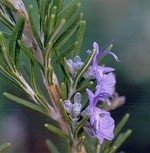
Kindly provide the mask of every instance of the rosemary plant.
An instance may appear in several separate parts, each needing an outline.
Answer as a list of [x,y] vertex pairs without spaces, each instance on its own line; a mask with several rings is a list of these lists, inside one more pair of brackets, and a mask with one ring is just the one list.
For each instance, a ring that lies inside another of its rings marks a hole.
[[[28,95],[28,101],[6,92],[2,94],[9,99],[28,108],[38,112],[57,122],[57,127],[51,124],[51,122],[44,124],[45,128],[63,138],[67,141],[69,153],[115,153],[118,149],[131,133],[131,129],[121,134],[120,132],[122,128],[126,123],[129,117],[127,113],[116,127],[113,119],[110,115],[110,111],[116,108],[124,103],[125,99],[124,97],[119,97],[115,90],[115,85],[116,81],[114,75],[114,69],[112,68],[99,65],[104,55],[112,55],[117,62],[119,59],[111,50],[116,39],[111,41],[103,47],[99,48],[98,44],[94,41],[92,50],[87,51],[88,55],[86,61],[82,62],[79,54],[81,50],[86,24],[86,23],[83,19],[83,14],[79,12],[81,4],[80,0],[71,0],[68,5],[64,5],[64,0],[36,0],[38,9],[38,15],[35,17],[39,20],[38,27],[35,23],[33,13],[34,9],[32,5],[29,6],[29,10],[28,13],[22,1],[23,0],[0,0],[0,21],[11,31],[9,35],[4,32],[0,32],[0,76],[11,83],[17,90],[21,90]],[[23,72],[23,67],[21,66],[20,55],[24,52],[23,56],[28,58],[30,66],[26,68],[28,69],[30,80],[27,80]],[[51,140],[47,140],[46,143],[50,151],[54,153],[59,153],[61,150],[55,146]],[[37,71],[43,82],[45,90],[41,92],[39,83],[37,80]],[[10,143],[0,146],[0,152],[1,152],[10,146]],[[94,140],[96,145],[91,146],[90,143],[89,137]],[[56,74],[59,66],[61,75],[59,78]],[[50,97],[46,97],[45,89]]]

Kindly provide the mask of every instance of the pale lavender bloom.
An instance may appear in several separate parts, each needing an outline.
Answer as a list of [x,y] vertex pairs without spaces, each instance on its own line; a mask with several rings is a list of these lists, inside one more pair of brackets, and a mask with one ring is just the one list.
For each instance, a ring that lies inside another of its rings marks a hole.
[[[96,91],[95,94],[100,101],[106,102],[110,105],[109,97],[112,97],[114,93],[115,89],[115,84],[116,82],[114,74],[112,73],[115,69],[114,68],[102,66],[98,65],[99,59],[103,56],[108,54],[113,56],[118,62],[119,60],[119,58],[112,52],[106,49],[109,47],[109,46],[114,40],[106,44],[103,48],[99,48],[98,44],[95,42],[93,43],[93,47],[96,51],[95,55],[93,59],[92,64],[86,72],[84,73],[83,77],[87,79],[96,79],[97,81]],[[87,52],[90,53],[90,51]]]
[[65,100],[63,106],[64,104],[64,107],[65,111],[69,114],[71,119],[76,119],[74,120],[78,119],[79,116],[81,112],[82,106],[81,104],[82,96],[81,94],[77,92],[74,97],[74,103],[73,103],[69,100]]
[[84,64],[81,60],[80,56],[76,56],[75,55],[74,60],[70,59],[66,61],[68,69],[72,76],[74,77],[78,71],[79,70],[81,69]]
[[98,97],[96,98],[103,102],[107,102],[110,107],[111,103],[109,99],[110,97],[113,98],[113,95],[115,91],[115,84],[116,82],[114,74],[111,72],[110,73],[104,74],[103,75],[103,76],[99,81],[97,77],[97,83],[95,95],[96,96]]
[[87,122],[84,127],[84,130],[90,135],[98,138],[101,145],[103,143],[104,139],[111,140],[114,138],[114,134],[113,132],[115,127],[113,118],[111,118],[110,113],[104,110],[102,110],[97,107],[96,106],[97,101],[97,97],[95,97],[95,96],[91,91],[87,89],[87,91],[90,103],[88,107],[83,114],[84,114],[83,117],[88,113],[90,113],[90,122]]
[[67,113],[71,114],[72,110],[72,104],[70,100],[65,100],[64,103],[64,109],[65,109]]
[[[112,44],[112,43],[117,40],[113,40],[111,41],[104,46],[103,48],[99,48],[99,45],[95,42],[93,43],[93,47],[96,51],[95,55],[93,59],[92,64],[87,71],[88,72],[85,72],[83,76],[85,77],[83,78],[89,79],[98,78],[99,81],[102,78],[103,74],[111,72],[112,72],[116,69],[110,67],[100,66],[98,64],[99,61],[102,56],[108,55],[112,55],[115,59],[116,61],[120,61],[118,57],[112,52],[106,49],[110,46],[108,45]],[[90,50],[86,51],[88,52],[89,55],[91,51]],[[97,71],[99,72],[97,75]]]

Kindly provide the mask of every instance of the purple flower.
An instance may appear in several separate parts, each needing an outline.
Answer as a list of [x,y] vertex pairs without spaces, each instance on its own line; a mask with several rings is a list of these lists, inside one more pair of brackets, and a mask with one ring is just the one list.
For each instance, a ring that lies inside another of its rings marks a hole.
[[114,127],[115,127],[113,118],[111,118],[110,113],[104,110],[102,110],[97,107],[96,106],[97,100],[96,100],[97,98],[91,91],[87,89],[87,91],[90,103],[88,107],[83,114],[84,117],[86,113],[90,113],[90,122],[87,122],[84,127],[84,130],[90,135],[98,138],[101,145],[103,143],[104,139],[111,140],[114,138],[114,132],[113,134]]
[[[93,59],[92,64],[89,68],[84,74],[84,78],[91,79],[96,79],[97,81],[96,91],[95,94],[100,101],[106,102],[110,105],[109,97],[112,97],[114,93],[115,89],[115,83],[116,83],[114,74],[112,73],[115,69],[114,68],[102,66],[98,65],[99,59],[103,56],[108,54],[113,56],[118,62],[119,60],[119,58],[112,52],[106,49],[108,48],[110,44],[111,44],[116,40],[114,40],[106,44],[103,48],[99,48],[99,45],[95,42],[93,43],[93,47],[96,51],[95,55]],[[88,53],[90,52],[89,50]]]
[[110,97],[112,98],[115,91],[115,82],[116,84],[115,76],[111,71],[110,73],[104,74],[103,73],[103,77],[100,79],[97,78],[97,82],[95,95],[97,98],[99,100],[103,102],[107,102],[109,105],[110,106],[111,104],[109,99]]
[[[111,41],[104,46],[103,48],[99,48],[99,45],[95,42],[93,43],[93,47],[96,51],[95,55],[93,59],[92,64],[87,71],[87,72],[84,73],[84,78],[89,79],[97,78],[99,80],[102,78],[103,74],[110,73],[108,72],[112,72],[116,69],[109,67],[101,66],[100,67],[98,63],[101,57],[107,55],[112,55],[115,59],[116,61],[120,61],[118,57],[112,52],[108,50],[107,50],[110,45],[111,44],[115,41],[117,40],[113,40]],[[88,52],[87,50],[88,54],[92,51],[88,50]]]

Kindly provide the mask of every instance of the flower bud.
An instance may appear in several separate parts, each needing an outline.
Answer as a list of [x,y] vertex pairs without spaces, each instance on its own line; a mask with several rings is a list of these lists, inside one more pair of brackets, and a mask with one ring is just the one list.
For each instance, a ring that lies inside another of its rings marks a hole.
[[82,95],[80,93],[76,93],[74,97],[74,103],[76,103],[80,104],[82,99]]
[[81,68],[83,65],[84,64],[81,60],[80,56],[76,56],[75,55],[74,60],[70,59],[66,61],[67,63],[67,65],[68,69],[72,76],[75,76],[78,70],[81,69]]
[[82,106],[81,104],[76,103],[72,105],[72,114],[74,118],[76,118],[80,115]]
[[71,104],[70,100],[65,100],[64,103],[64,109],[65,109],[67,113],[71,114],[72,110],[72,102]]

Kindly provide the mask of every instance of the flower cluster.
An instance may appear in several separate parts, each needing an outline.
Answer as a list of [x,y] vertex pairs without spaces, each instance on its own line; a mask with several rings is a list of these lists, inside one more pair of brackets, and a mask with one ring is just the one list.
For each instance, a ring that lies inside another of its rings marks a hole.
[[84,75],[85,78],[95,78],[97,82],[95,94],[91,91],[88,89],[86,90],[87,92],[90,103],[86,111],[86,112],[90,113],[91,117],[90,118],[90,122],[85,125],[85,130],[88,131],[93,131],[92,134],[99,139],[100,144],[102,144],[104,140],[105,139],[109,140],[113,139],[114,136],[113,131],[115,126],[114,124],[114,120],[111,118],[110,113],[105,110],[103,110],[99,108],[96,106],[98,102],[107,102],[109,106],[111,106],[111,102],[110,102],[109,98],[112,98],[115,90],[115,86],[114,88],[116,82],[115,77],[113,73],[114,69],[110,67],[100,66],[98,64],[100,58],[105,55],[109,54],[113,56],[117,61],[119,61],[118,57],[113,53],[106,49],[109,47],[110,43],[106,44],[101,50],[96,42],[94,42],[93,45],[93,47],[96,51],[92,64]]
[[[83,118],[84,117],[88,114],[90,114],[90,120],[84,125],[84,129],[90,136],[97,137],[99,140],[100,144],[102,144],[104,140],[104,139],[111,140],[114,138],[114,133],[113,133],[115,125],[114,122],[113,118],[111,117],[109,112],[103,109],[101,109],[96,105],[98,104],[102,104],[106,102],[107,103],[109,107],[111,107],[111,103],[110,98],[114,98],[113,97],[115,90],[115,85],[116,81],[115,76],[112,72],[116,69],[110,67],[100,66],[99,63],[100,58],[108,54],[113,56],[117,62],[120,59],[112,52],[108,50],[109,46],[113,43],[114,40],[113,40],[102,48],[99,48],[99,45],[95,42],[93,43],[93,47],[96,53],[95,54],[91,64],[87,70],[83,75],[84,78],[89,80],[94,79],[96,80],[96,88],[95,93],[88,89],[86,89],[87,95],[88,95],[89,103],[88,107],[84,110],[83,110],[81,114]],[[76,74],[77,72],[77,68],[74,67],[78,67],[78,71],[81,67],[82,67],[83,63],[79,57],[78,55],[76,58],[75,56],[74,62],[71,60],[67,60],[68,68],[71,74]],[[64,102],[64,106],[66,110],[69,114],[72,112],[72,108],[76,103],[75,101],[73,105],[69,100],[65,100]],[[81,110],[81,103],[80,105],[80,110],[78,113],[78,117]],[[89,55],[91,52],[89,49],[87,52]],[[81,97],[80,99],[80,104],[81,102]]]
[[77,121],[79,116],[81,112],[82,105],[81,104],[82,97],[80,93],[76,93],[74,97],[74,103],[72,104],[73,103],[69,100],[65,100],[64,103],[64,107],[66,111],[70,116],[71,119],[75,121]]

